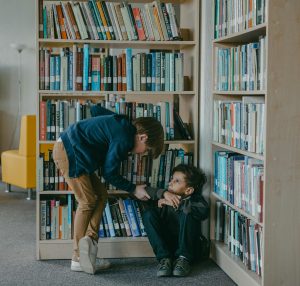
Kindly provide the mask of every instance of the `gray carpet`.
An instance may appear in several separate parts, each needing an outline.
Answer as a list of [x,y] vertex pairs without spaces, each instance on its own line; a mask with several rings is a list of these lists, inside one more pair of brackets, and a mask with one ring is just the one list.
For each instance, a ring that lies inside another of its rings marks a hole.
[[70,271],[70,260],[59,260],[37,261],[35,256],[36,248],[35,201],[26,201],[26,192],[13,188],[13,193],[6,193],[3,191],[5,186],[0,183],[0,285],[52,285],[102,285],[107,286],[118,285],[172,285],[175,283],[181,285],[221,285],[219,286],[235,285],[229,277],[215,264],[210,260],[206,261],[194,266],[191,275],[185,278],[156,278],[156,263],[155,259],[146,259],[142,258],[134,259],[115,259],[111,260],[113,266],[110,270],[94,276],[83,273],[75,273]]

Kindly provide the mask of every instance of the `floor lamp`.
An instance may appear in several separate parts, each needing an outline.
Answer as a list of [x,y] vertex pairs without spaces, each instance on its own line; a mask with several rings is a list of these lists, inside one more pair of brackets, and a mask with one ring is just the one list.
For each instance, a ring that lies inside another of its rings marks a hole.
[[15,126],[10,145],[10,149],[11,149],[15,138],[18,124],[20,116],[21,110],[21,104],[22,86],[22,52],[25,48],[26,46],[22,44],[12,43],[11,42],[10,47],[13,49],[17,51],[19,56],[18,59],[19,60],[18,65],[18,108]]
[[[22,44],[12,43],[11,42],[10,47],[13,49],[17,51],[19,55],[18,72],[18,109],[17,114],[14,131],[12,137],[9,150],[10,149],[12,149],[13,143],[15,138],[21,111],[21,104],[22,84],[22,80],[21,75],[22,69],[21,71],[22,65],[22,52],[26,47],[26,46]],[[11,188],[9,185],[5,191],[6,192],[11,192]]]

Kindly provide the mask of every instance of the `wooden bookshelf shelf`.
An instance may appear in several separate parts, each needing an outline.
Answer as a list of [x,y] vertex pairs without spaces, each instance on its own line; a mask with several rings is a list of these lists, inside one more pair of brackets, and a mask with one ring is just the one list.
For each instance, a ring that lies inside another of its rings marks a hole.
[[72,40],[50,39],[38,39],[39,43],[41,47],[68,47],[71,45],[75,44],[77,45],[90,44],[91,46],[105,48],[123,48],[127,47],[143,49],[152,49],[179,50],[194,47],[197,43],[194,41],[127,41],[105,40]]
[[165,91],[158,92],[154,91],[65,91],[43,90],[38,90],[39,94],[44,97],[59,96],[63,96],[63,97],[67,96],[74,97],[82,96],[87,97],[87,96],[96,97],[98,96],[103,97],[106,95],[111,94],[123,96],[140,96],[145,95],[149,96],[168,95],[195,95],[195,91],[171,91],[173,92]]
[[231,277],[238,285],[249,286],[255,286],[262,285],[262,281],[260,277],[253,272],[247,269],[246,267],[239,258],[228,250],[228,246],[223,243],[218,242],[211,239],[211,258]]
[[188,144],[192,145],[196,143],[195,142],[194,140],[167,140],[166,139],[165,144]]
[[[44,191],[38,192],[38,194],[43,195],[50,195],[48,194],[55,195],[61,195],[70,194],[74,194],[74,192],[72,191],[66,191],[68,190],[64,191],[58,190],[57,191],[53,190],[54,191]],[[108,190],[108,194],[111,195],[128,195],[129,193],[125,191],[119,190]]]
[[[140,257],[142,252],[144,257],[153,257],[154,255],[151,247],[147,237],[116,237],[114,238],[100,238],[98,242],[98,257],[103,258],[119,258]],[[71,259],[70,253],[72,253],[72,240],[38,240],[39,248],[39,253],[40,259]]]
[[260,154],[257,154],[252,152],[244,151],[240,149],[233,147],[232,147],[228,145],[215,142],[212,142],[212,145],[219,148],[234,152],[247,156],[264,161],[264,156]]
[[265,96],[267,92],[258,90],[256,91],[220,91],[214,90],[213,93],[214,95],[218,95],[235,96],[249,96],[253,95],[254,96],[259,96],[257,95]]
[[236,33],[223,37],[214,40],[213,43],[247,43],[258,39],[259,36],[267,34],[266,33],[267,24],[263,23],[252,28]]
[[[148,241],[147,237],[111,237],[109,238],[99,238],[99,242],[101,243],[110,242],[121,242],[128,241],[132,242],[137,241]],[[58,239],[54,240],[50,239],[52,240],[41,240],[40,243],[43,244],[59,244],[68,243],[72,243],[72,240],[68,240]]]
[[244,216],[250,219],[256,223],[257,224],[261,226],[263,226],[263,223],[259,222],[256,218],[246,212],[242,209],[232,204],[223,198],[218,195],[214,192],[211,192],[211,196],[215,199],[221,201],[225,204],[229,206],[233,209],[234,209]]
[[60,190],[58,191],[43,191],[37,192],[37,194],[42,195],[62,195],[73,194],[73,191],[64,191]]
[[[187,145],[185,144],[191,145],[195,144],[195,141],[193,140],[165,140],[164,144],[182,144]],[[39,144],[53,144],[57,141],[49,141],[51,140],[41,141],[40,139]]]
[[[166,3],[181,4],[189,1],[187,0],[160,0],[161,3]],[[151,0],[130,0],[129,3],[150,3],[153,1]],[[46,2],[67,2],[71,0],[69,0],[43,0]]]

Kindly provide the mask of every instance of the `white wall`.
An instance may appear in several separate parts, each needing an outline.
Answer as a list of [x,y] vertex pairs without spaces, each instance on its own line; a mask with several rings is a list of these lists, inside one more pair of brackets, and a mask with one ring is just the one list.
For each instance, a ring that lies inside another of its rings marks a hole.
[[[209,0],[202,0],[201,21],[201,33],[200,37],[201,41],[200,68],[200,86],[201,84],[200,93],[200,132],[199,130],[200,138],[200,144],[199,148],[200,160],[199,164],[207,176],[208,182],[203,191],[204,197],[208,200],[211,185],[212,151],[211,145],[212,135],[212,63],[212,51],[213,29],[213,1]],[[208,236],[208,232],[209,226],[207,220],[203,225],[202,230],[204,235]]]
[[22,81],[21,94],[21,103],[20,114],[34,114],[36,111],[36,70],[35,47],[35,0],[0,0],[0,92],[0,154],[3,150],[18,148],[20,119],[18,115],[18,97],[19,92],[18,85],[18,78],[19,56],[18,52],[10,47],[10,43],[17,43],[26,45],[26,49],[22,52],[22,62],[21,77]]

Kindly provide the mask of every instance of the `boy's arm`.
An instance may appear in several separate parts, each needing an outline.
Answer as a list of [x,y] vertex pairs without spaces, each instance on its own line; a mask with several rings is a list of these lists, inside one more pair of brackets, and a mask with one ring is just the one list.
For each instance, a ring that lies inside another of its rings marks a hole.
[[117,142],[112,142],[109,147],[109,149],[107,153],[105,162],[102,168],[104,180],[113,185],[117,188],[121,190],[124,190],[128,192],[134,192],[136,187],[136,185],[132,183],[119,174],[119,168],[121,161],[127,158],[128,152],[128,147],[125,142],[121,142],[115,141]]
[[166,190],[162,189],[154,188],[147,186],[146,189],[146,191],[150,196],[152,200],[156,200],[159,199],[164,198],[163,195]]

